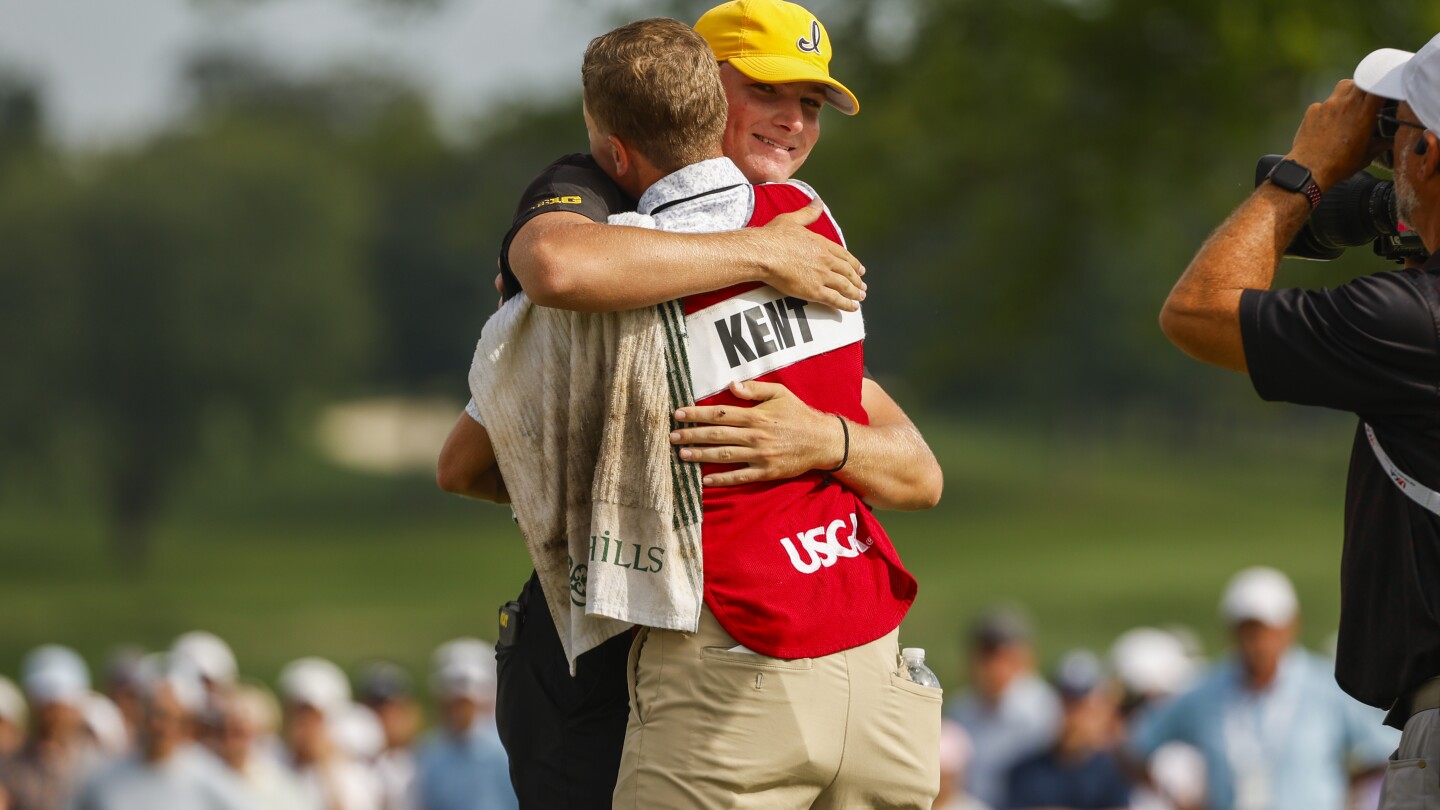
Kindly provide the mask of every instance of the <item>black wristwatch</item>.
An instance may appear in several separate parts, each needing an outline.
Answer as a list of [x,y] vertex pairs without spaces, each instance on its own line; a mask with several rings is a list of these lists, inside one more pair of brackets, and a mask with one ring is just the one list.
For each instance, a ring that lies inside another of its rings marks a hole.
[[1313,178],[1311,170],[1292,160],[1286,159],[1275,165],[1266,178],[1281,189],[1305,195],[1309,201],[1312,209],[1318,206],[1322,196],[1321,190]]

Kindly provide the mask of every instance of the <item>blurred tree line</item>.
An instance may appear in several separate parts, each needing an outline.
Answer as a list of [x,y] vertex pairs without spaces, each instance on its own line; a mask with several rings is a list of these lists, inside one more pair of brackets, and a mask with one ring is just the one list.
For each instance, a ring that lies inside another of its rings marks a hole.
[[[553,157],[586,147],[577,94],[560,102],[517,103],[493,110],[460,134],[441,128],[422,94],[400,78],[362,69],[293,77],[243,53],[207,52],[185,67],[191,103],[182,120],[143,143],[102,153],[74,153],[48,139],[41,90],[18,75],[0,75],[0,340],[8,376],[0,390],[0,473],[11,482],[41,478],[76,490],[104,511],[121,560],[144,561],[146,533],[182,475],[204,474],[195,464],[219,425],[256,443],[296,440],[297,415],[325,400],[370,393],[442,393],[462,401],[470,352],[493,303],[496,253],[520,190]],[[1417,48],[1440,28],[1440,6],[1393,1],[1359,4],[1322,0],[855,0],[812,0],[835,40],[834,73],[861,97],[863,114],[853,119],[826,112],[823,142],[800,175],[821,190],[869,271],[870,364],[916,408],[1014,414],[1104,425],[1132,412],[1178,423],[1249,394],[1242,385],[1179,357],[1154,326],[1159,303],[1202,238],[1250,188],[1256,157],[1285,150],[1306,103],[1320,99],[1374,47]],[[1375,269],[1369,257],[1354,255],[1339,263],[1287,270],[1287,282],[1312,285]],[[652,10],[692,21],[711,3],[661,1]]]

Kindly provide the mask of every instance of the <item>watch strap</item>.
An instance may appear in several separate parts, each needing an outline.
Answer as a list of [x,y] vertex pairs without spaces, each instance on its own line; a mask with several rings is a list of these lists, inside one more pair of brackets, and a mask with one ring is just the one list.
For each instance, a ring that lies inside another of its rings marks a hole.
[[[1309,169],[1294,161],[1286,159],[1276,164],[1267,175],[1267,179],[1282,189],[1302,194],[1308,199],[1312,210],[1318,206],[1323,195],[1322,191],[1315,181]],[[1305,178],[1302,184],[1292,187],[1275,182],[1274,174],[1285,164],[1289,164],[1303,170],[1305,174]]]

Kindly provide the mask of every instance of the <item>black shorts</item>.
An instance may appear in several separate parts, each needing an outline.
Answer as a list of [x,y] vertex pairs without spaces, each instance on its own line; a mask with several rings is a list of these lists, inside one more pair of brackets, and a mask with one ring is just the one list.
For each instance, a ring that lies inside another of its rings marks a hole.
[[496,717],[500,737],[509,757],[509,771],[522,810],[609,810],[617,777],[629,711],[626,670],[631,634],[626,632],[583,654],[577,661],[577,674],[573,679],[537,576],[533,574],[518,597],[524,620],[516,643],[497,645],[497,694]]

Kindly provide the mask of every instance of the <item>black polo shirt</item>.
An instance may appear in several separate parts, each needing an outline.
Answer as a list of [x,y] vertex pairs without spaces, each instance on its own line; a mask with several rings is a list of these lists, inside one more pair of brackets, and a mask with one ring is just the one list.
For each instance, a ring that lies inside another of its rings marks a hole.
[[513,237],[530,220],[542,214],[561,211],[581,214],[598,223],[605,223],[609,215],[635,210],[635,204],[588,154],[570,154],[557,159],[536,177],[521,196],[512,224],[503,241],[501,252],[501,270],[504,298],[508,299],[521,291],[521,286],[510,267],[508,253]]
[[[1243,342],[1252,383],[1261,398],[1349,411],[1359,415],[1348,472],[1341,579],[1341,612],[1336,674],[1340,687],[1363,702],[1386,710],[1418,683],[1440,675],[1440,517],[1411,501],[1381,468],[1364,432],[1368,422],[1397,468],[1431,488],[1440,490],[1440,258],[1437,254],[1423,267],[1364,276],[1332,290],[1249,290],[1242,295],[1240,311]],[[1406,718],[1393,716],[1386,721],[1399,728]]]
[[[522,809],[610,810],[629,712],[625,670],[631,637],[622,633],[579,657],[573,678],[537,576],[533,575],[517,599],[523,616],[515,643],[497,643],[496,726],[508,756],[511,782]],[[505,299],[522,289],[509,265],[508,250],[517,231],[534,217],[553,211],[573,212],[603,224],[610,214],[634,210],[634,204],[588,155],[574,154],[560,158],[539,174],[521,196],[511,228],[504,240],[500,259]]]

